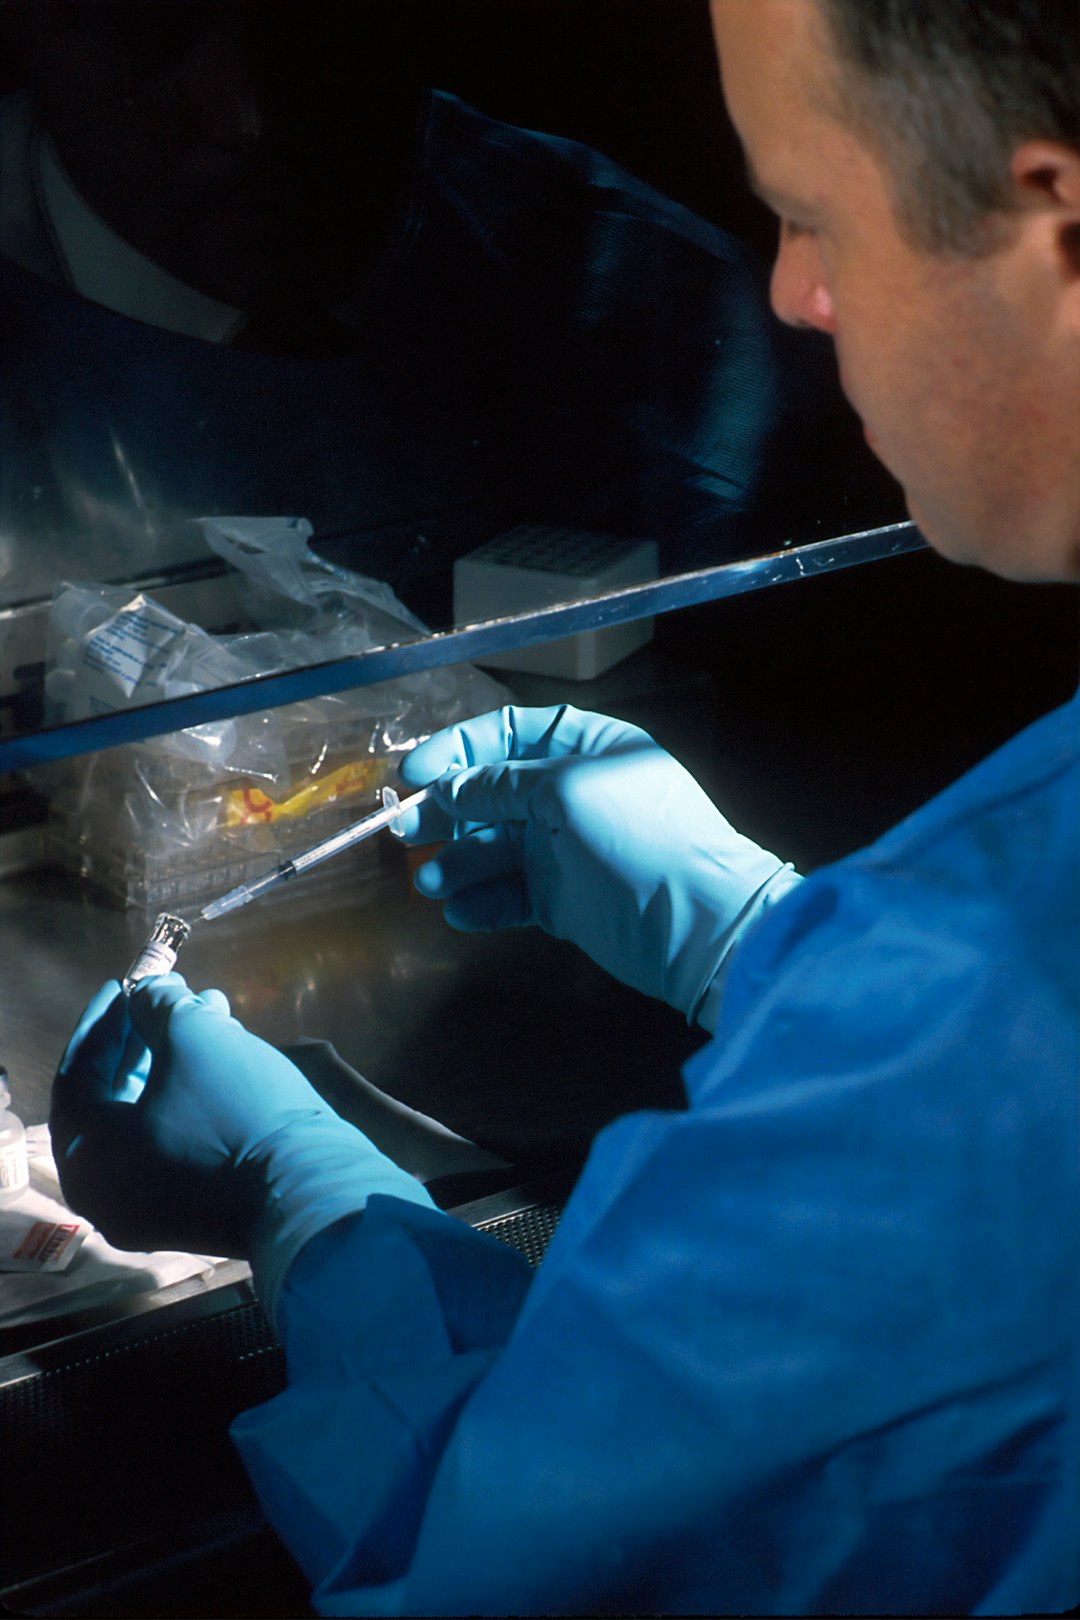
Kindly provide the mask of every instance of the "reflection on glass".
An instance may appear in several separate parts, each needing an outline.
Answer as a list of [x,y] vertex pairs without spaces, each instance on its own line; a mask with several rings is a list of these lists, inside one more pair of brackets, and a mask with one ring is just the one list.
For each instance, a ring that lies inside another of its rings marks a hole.
[[[791,339],[769,316],[762,268],[746,247],[585,146],[492,119],[444,89],[431,90],[408,37],[412,8],[103,3],[43,2],[6,13],[18,87],[0,103],[0,153],[5,181],[0,279],[5,353],[0,484],[0,711],[6,732],[41,725],[43,712],[12,671],[36,669],[44,654],[44,604],[60,581],[141,582],[168,595],[170,581],[220,569],[191,518],[223,514],[306,518],[323,558],[386,582],[427,626],[450,623],[452,561],[523,523],[654,542],[662,574],[770,551],[792,535],[812,539],[868,518],[821,450],[840,417],[824,347]],[[236,597],[216,587],[199,595],[200,622],[210,631],[235,626]]]

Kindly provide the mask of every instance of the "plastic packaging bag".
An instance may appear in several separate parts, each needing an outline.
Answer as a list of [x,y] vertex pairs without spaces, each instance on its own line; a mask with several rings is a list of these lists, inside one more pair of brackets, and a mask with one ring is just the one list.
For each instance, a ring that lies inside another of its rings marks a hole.
[[[177,732],[34,771],[31,778],[50,800],[47,845],[52,857],[123,904],[144,910],[175,909],[203,901],[364,813],[395,773],[397,756],[439,727],[498,706],[509,697],[504,687],[469,665],[408,675],[372,686]],[[327,563],[310,551],[311,526],[301,519],[201,519],[209,546],[238,572],[237,594],[254,628],[236,635],[215,635],[176,616],[150,597],[103,585],[64,583],[56,591],[51,612],[45,694],[53,720],[69,720],[198,691],[419,637],[425,629],[384,584]]]

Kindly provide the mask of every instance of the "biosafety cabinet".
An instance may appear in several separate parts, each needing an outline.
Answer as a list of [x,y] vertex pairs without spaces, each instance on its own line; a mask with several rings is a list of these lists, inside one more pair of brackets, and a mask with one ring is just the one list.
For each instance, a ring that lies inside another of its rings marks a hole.
[[[879,736],[872,685],[890,685],[878,658],[944,660],[946,638],[911,619],[899,627],[888,599],[911,602],[939,567],[901,521],[724,564],[409,637],[357,653],[59,724],[9,730],[2,743],[6,822],[0,902],[2,1053],[17,1110],[31,1128],[46,1121],[52,1072],[82,1006],[104,978],[124,972],[157,910],[179,910],[366,809],[393,768],[394,750],[357,752],[353,700],[365,716],[393,714],[399,684],[458,678],[461,691],[531,704],[574,703],[640,722],[694,769],[735,820],[806,869],[903,811],[925,776],[902,738]],[[223,986],[244,1024],[292,1054],[331,1103],[425,1180],[441,1206],[504,1237],[538,1263],[592,1139],[608,1120],[631,1109],[682,1106],[679,1065],[703,1039],[675,1014],[607,978],[577,951],[533,928],[494,935],[456,934],[412,887],[410,854],[385,835],[219,921],[195,925],[180,963],[192,984]],[[6,1439],[3,1595],[21,1613],[303,1613],[303,1582],[261,1517],[226,1436],[230,1418],[282,1386],[283,1358],[241,1263],[201,1257],[132,1262],[93,1254],[91,1237],[49,1296],[41,1281],[0,1319],[0,1390]],[[329,762],[288,787],[312,802],[280,816],[289,797],[265,777],[212,785],[197,746],[256,717],[264,731],[316,728]],[[590,679],[515,670],[518,655],[642,623],[653,620],[651,638]],[[262,815],[165,847],[180,811],[202,826],[177,783],[190,766],[203,821],[246,801]],[[877,624],[883,647],[846,649],[841,692],[824,628],[856,611]],[[156,784],[161,860],[120,863],[150,785]],[[908,719],[938,741],[934,771],[961,764],[970,740],[928,720],[916,695]],[[76,783],[113,803],[79,842]],[[1045,667],[1017,699],[1032,707],[1065,673]],[[327,726],[340,721],[355,753],[342,760],[326,742]],[[31,1188],[54,1196],[38,1135]],[[1060,629],[1061,606],[1052,592],[1039,606],[1047,630]],[[988,608],[976,596],[967,603],[966,634]],[[52,771],[74,796],[49,795]],[[176,792],[170,822],[163,783]],[[319,787],[337,774],[337,797]]]
[[[1076,623],[1070,593],[1010,586],[943,563],[927,550],[841,396],[827,343],[780,329],[767,310],[769,228],[749,196],[718,102],[704,5],[403,5],[312,9],[217,7],[280,122],[278,141],[302,131],[289,174],[263,173],[258,230],[241,183],[209,257],[255,267],[251,310],[238,280],[188,296],[214,270],[195,241],[179,275],[145,253],[150,220],[122,217],[128,165],[158,161],[177,220],[202,169],[159,137],[160,98],[115,105],[146,120],[138,143],[105,120],[80,151],[25,58],[0,97],[6,208],[0,272],[5,353],[0,450],[0,1063],[28,1135],[29,1199],[0,1203],[0,1224],[39,1227],[19,1270],[0,1270],[0,1597],[26,1614],[292,1614],[305,1612],[304,1582],[263,1521],[227,1437],[230,1418],[281,1388],[284,1360],[242,1263],[205,1256],[122,1256],[63,1214],[45,1132],[53,1074],[75,1020],[102,981],[123,974],[161,911],[187,916],[377,807],[407,749],[438,728],[505,704],[576,705],[640,724],[691,769],[736,825],[807,872],[872,838],[1076,685]],[[330,1103],[427,1184],[439,1206],[512,1242],[538,1264],[595,1135],[631,1109],[682,1107],[680,1065],[705,1037],[537,928],[458,934],[411,885],[417,858],[384,833],[231,914],[193,926],[179,965],[195,987],[220,986],[245,1025],[292,1056]],[[150,82],[164,62],[183,59],[208,10],[141,7],[80,7],[80,40],[105,74],[117,50]],[[411,18],[377,95],[358,96],[355,29],[373,15]],[[287,189],[321,140],[320,185]],[[372,200],[362,228],[344,210],[352,194]]]
[[[1006,733],[1020,711],[1049,707],[1068,680],[1068,611],[1057,593],[1032,593],[1040,634],[1059,651],[1032,660],[996,709],[960,699],[958,717],[942,711],[948,662],[957,655],[992,683],[990,633],[1007,623],[999,596],[967,581],[955,625],[919,615],[923,592],[952,579],[902,519],[701,569],[571,594],[572,574],[560,577],[562,599],[428,632],[415,627],[364,650],[53,723],[9,727],[0,745],[5,810],[0,888],[0,1048],[17,1110],[32,1131],[31,1190],[54,1197],[42,1134],[54,1068],[77,1016],[100,982],[125,970],[158,910],[184,910],[370,808],[406,746],[431,726],[429,680],[444,705],[573,703],[639,722],[690,766],[736,822],[807,870],[864,840]],[[427,1182],[438,1204],[540,1258],[595,1134],[629,1109],[681,1107],[680,1064],[704,1038],[677,1015],[607,978],[576,950],[534,928],[493,935],[455,933],[411,885],[415,857],[383,835],[229,916],[194,927],[180,963],[192,984],[222,986],[243,1023],[292,1055],[331,1103]],[[241,1262],[96,1256],[89,1236],[50,1298],[43,1279],[0,1273],[0,1392],[5,1428],[3,1596],[20,1613],[303,1613],[303,1582],[261,1517],[226,1435],[230,1418],[282,1387],[283,1358]],[[158,630],[195,622],[174,608],[133,625],[156,590],[133,579],[107,623],[115,662],[130,631],[144,651]],[[294,776],[223,771],[206,753],[246,731],[294,761]],[[581,657],[648,620],[650,635],[586,679],[536,669],[544,650]],[[545,539],[561,556],[587,542],[570,530]],[[198,585],[231,589],[223,564]],[[406,712],[420,718],[404,732],[389,723]]]
[[[486,616],[427,632],[385,595],[356,599],[344,566],[332,578],[338,628],[359,599],[369,645],[347,653],[326,634],[284,644],[312,660],[193,689],[192,669],[271,633],[246,627],[226,561],[208,562],[197,580],[168,576],[64,591],[7,610],[10,634],[28,644],[38,619],[42,657],[11,669],[24,709],[40,704],[34,725],[9,724],[0,745],[5,814],[0,887],[0,1042],[16,1109],[30,1130],[29,1224],[65,1226],[44,1130],[54,1069],[80,1010],[105,977],[123,975],[158,911],[184,913],[373,808],[405,748],[436,725],[502,702],[573,703],[640,722],[709,780],[724,752],[715,675],[683,630],[721,633],[723,602],[917,548],[911,526],[894,522],[865,533],[783,546],[762,556],[667,576],[641,571],[632,584],[595,575],[644,549],[621,538],[522,524],[471,549],[494,597]],[[493,935],[456,933],[410,883],[415,858],[384,834],[226,917],[194,925],[180,964],[192,985],[224,987],[244,1024],[289,1052],[333,1105],[427,1183],[438,1204],[540,1258],[593,1137],[611,1117],[639,1107],[681,1107],[679,1066],[702,1039],[675,1014],[612,981],[576,950],[534,928]],[[0,1272],[0,1393],[5,1427],[3,1594],[22,1613],[303,1612],[303,1583],[259,1514],[226,1434],[231,1417],[280,1388],[284,1361],[241,1262],[186,1256],[124,1257],[90,1231],[63,1272]],[[522,548],[535,548],[542,606],[498,602],[500,555],[511,556],[509,591],[520,590]],[[98,692],[81,718],[56,718],[52,700],[66,680]],[[173,658],[187,692],[124,703]],[[226,628],[203,629],[196,617],[220,588]],[[324,583],[315,536],[303,536],[307,580]],[[559,673],[567,659],[608,665],[585,675]],[[738,789],[752,806],[751,772]],[[0,1218],[20,1220],[18,1200]]]

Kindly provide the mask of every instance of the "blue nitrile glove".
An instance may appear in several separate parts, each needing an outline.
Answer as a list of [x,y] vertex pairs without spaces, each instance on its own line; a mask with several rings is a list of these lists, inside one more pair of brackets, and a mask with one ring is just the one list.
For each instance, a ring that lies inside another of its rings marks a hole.
[[361,1209],[374,1192],[431,1204],[421,1185],[377,1151],[367,1138],[335,1113],[290,1061],[231,1017],[225,995],[213,988],[197,996],[176,973],[144,979],[126,999],[116,981],[108,981],[90,1001],[64,1053],[54,1082],[50,1119],[53,1151],[65,1200],[120,1248],[147,1250],[166,1248],[250,1258],[263,1296],[272,1300],[290,1262],[312,1236],[341,1217]]
[[436,793],[398,823],[406,843],[450,842],[419,869],[414,882],[423,894],[445,901],[446,920],[461,930],[488,929],[537,923],[554,936],[572,941],[612,975],[712,1028],[723,972],[735,942],[761,911],[800,881],[793,869],[734,830],[690,775],[637,726],[565,706],[541,709],[505,708],[440,731],[414,749],[399,768],[404,782],[417,787],[439,779]]

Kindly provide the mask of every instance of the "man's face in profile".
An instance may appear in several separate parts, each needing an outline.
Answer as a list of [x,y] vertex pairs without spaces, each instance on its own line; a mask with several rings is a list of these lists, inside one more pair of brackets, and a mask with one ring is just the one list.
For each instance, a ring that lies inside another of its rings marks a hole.
[[378,6],[367,15],[380,26],[364,27],[365,9],[194,3],[190,0],[158,0],[153,4],[92,0],[41,0],[16,20],[34,92],[61,161],[82,196],[119,235],[190,286],[243,309],[300,297],[331,301],[351,291],[362,268],[383,244],[399,200],[420,102],[396,34]]
[[772,306],[784,321],[825,331],[835,342],[843,386],[877,455],[903,485],[911,514],[933,546],[953,561],[976,562],[1008,577],[1042,579],[1080,578],[1080,382],[1062,311],[1071,296],[1065,256],[1048,251],[1055,218],[1033,186],[1025,208],[995,216],[990,246],[976,256],[947,255],[919,247],[897,215],[888,163],[845,123],[835,47],[819,0],[711,0],[726,100],[758,191],[780,219],[780,244],[772,281]]

